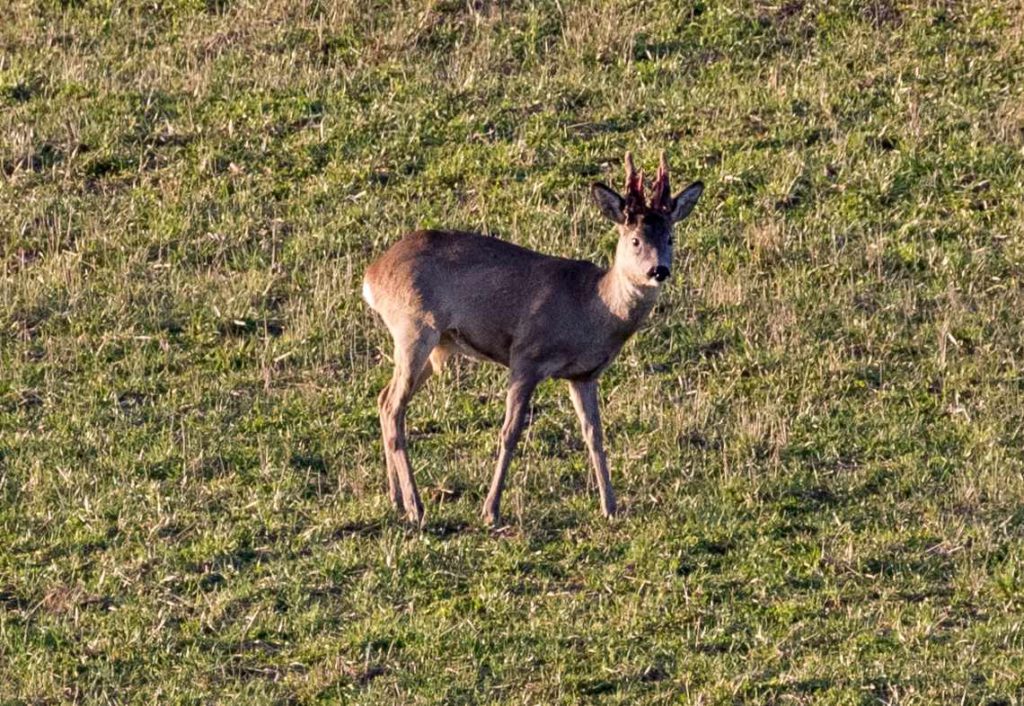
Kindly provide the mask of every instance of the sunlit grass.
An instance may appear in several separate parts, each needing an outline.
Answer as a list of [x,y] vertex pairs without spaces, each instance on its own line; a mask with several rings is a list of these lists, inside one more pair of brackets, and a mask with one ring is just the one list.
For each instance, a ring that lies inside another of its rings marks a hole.
[[[1020,703],[1024,689],[1024,497],[1021,267],[1024,262],[1024,14],[1016,3],[547,3],[418,2],[404,5],[224,0],[123,3],[16,1],[0,22],[0,557],[0,701],[476,703]],[[494,458],[503,404],[504,370],[460,361],[419,395],[410,414],[413,460],[429,516],[422,533],[394,518],[387,501],[374,397],[389,375],[390,340],[357,296],[364,266],[405,231],[422,225],[478,229],[554,254],[607,262],[614,237],[586,196],[593,179],[618,184],[626,148],[649,170],[666,148],[679,185],[700,178],[708,191],[679,235],[677,272],[650,321],[602,379],[603,415],[622,517],[604,522],[564,384],[542,384],[502,503],[507,527],[495,535],[476,519]]]

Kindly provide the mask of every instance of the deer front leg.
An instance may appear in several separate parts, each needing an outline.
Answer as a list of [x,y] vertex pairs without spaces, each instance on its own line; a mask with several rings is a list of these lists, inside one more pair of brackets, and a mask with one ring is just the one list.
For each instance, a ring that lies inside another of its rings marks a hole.
[[505,477],[522,430],[531,395],[537,383],[536,379],[531,376],[518,376],[514,375],[507,394],[505,419],[501,431],[498,461],[492,480],[489,492],[482,510],[482,518],[494,527],[499,526],[500,510],[500,503]]
[[600,495],[602,510],[605,517],[612,517],[616,512],[616,500],[612,489],[606,456],[603,446],[603,437],[599,409],[597,380],[581,382],[570,382],[570,393],[573,404],[581,425],[582,433],[588,448],[590,458],[595,474]]

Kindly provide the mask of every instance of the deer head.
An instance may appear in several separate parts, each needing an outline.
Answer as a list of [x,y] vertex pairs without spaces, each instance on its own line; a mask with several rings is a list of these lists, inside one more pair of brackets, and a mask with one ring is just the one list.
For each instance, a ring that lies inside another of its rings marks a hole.
[[631,153],[625,154],[625,198],[603,183],[593,183],[592,194],[603,215],[618,225],[619,234],[615,264],[632,282],[642,286],[657,286],[670,276],[673,244],[672,230],[675,223],[687,217],[697,202],[704,188],[701,182],[695,182],[675,196],[671,196],[666,155],[662,152],[656,179],[648,201],[645,196],[643,172],[635,169]]

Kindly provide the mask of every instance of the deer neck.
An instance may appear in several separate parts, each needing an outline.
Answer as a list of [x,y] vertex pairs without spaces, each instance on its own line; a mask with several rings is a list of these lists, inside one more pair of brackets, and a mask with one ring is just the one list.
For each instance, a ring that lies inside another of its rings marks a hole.
[[610,315],[619,325],[627,337],[637,330],[650,312],[657,298],[658,291],[657,287],[640,284],[634,281],[620,268],[613,264],[600,280],[598,290],[599,297]]

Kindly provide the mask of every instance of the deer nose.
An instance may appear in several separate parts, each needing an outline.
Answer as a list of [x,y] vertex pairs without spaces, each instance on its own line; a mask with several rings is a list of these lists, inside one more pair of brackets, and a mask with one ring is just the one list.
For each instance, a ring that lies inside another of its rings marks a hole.
[[670,275],[670,271],[668,267],[662,266],[658,266],[648,271],[648,277],[654,279],[659,282],[666,280]]

